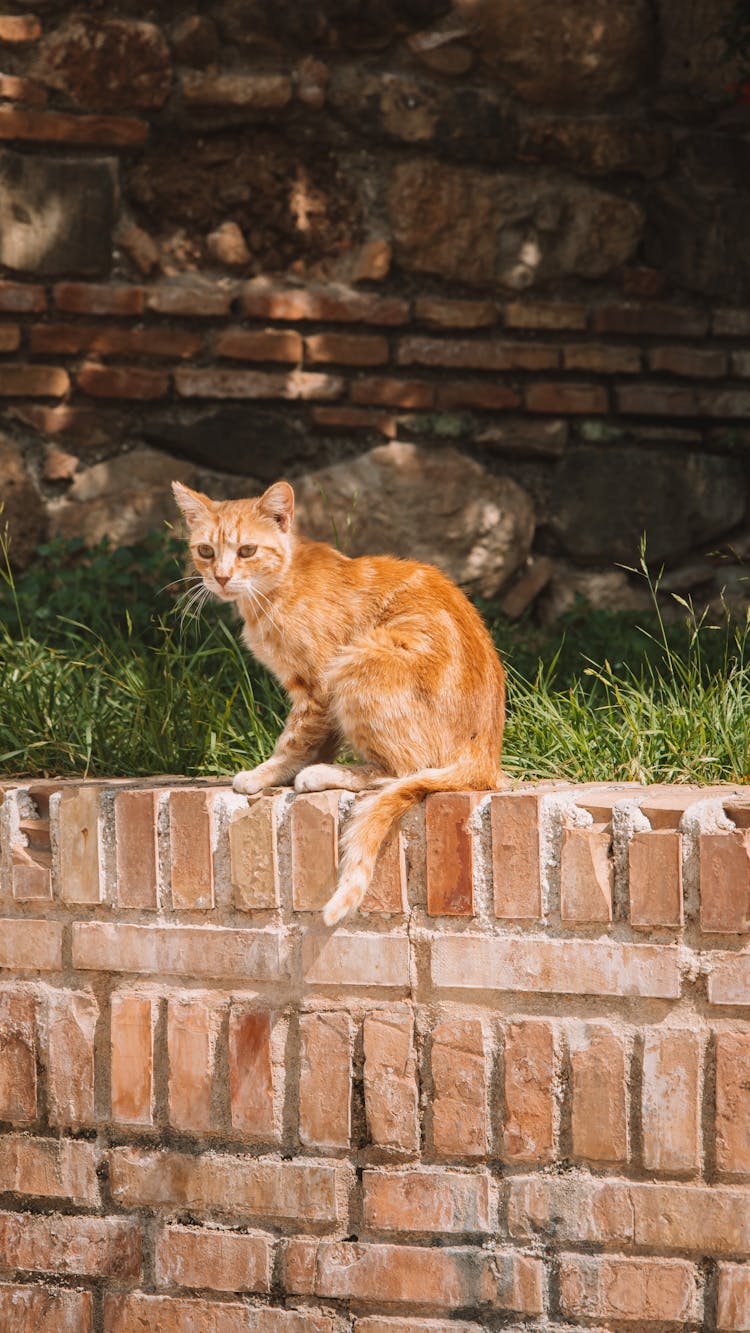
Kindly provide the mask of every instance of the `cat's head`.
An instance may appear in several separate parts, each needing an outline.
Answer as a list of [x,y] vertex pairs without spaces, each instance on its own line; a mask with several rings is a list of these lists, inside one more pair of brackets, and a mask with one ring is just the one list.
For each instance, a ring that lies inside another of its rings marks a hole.
[[287,568],[291,551],[291,530],[294,512],[294,492],[286,481],[276,482],[258,498],[223,501],[216,501],[175,481],[172,486],[176,501],[187,523],[190,554],[195,568],[209,590],[223,601],[234,601],[243,594],[252,595],[253,590],[267,591],[277,583]]

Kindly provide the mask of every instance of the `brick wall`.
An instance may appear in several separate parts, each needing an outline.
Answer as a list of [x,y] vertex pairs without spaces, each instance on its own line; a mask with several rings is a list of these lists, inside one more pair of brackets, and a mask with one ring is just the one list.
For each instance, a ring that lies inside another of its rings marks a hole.
[[750,1329],[750,799],[745,789],[532,786],[508,793],[435,795],[410,815],[385,851],[362,914],[329,933],[318,915],[335,877],[338,836],[350,800],[335,793],[243,799],[218,785],[174,782],[6,785],[2,807],[2,929],[0,937],[0,1328],[49,1333],[431,1333],[513,1329]]

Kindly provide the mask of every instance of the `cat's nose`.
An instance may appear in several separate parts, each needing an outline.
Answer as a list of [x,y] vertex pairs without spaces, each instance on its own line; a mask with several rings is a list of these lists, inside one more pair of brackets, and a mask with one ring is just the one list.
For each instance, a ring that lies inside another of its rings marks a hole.
[[215,578],[217,583],[223,588],[227,585],[231,576],[220,576],[216,573]]

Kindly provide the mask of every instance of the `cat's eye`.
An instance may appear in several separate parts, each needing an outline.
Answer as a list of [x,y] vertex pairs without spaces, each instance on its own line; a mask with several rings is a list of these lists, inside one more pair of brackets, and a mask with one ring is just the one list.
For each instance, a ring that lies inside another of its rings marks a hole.
[[204,559],[210,559],[214,557],[214,548],[208,544],[199,544],[197,547],[197,552],[200,557]]
[[257,545],[251,544],[247,544],[239,547],[238,552],[239,557],[244,558],[252,557],[257,552]]

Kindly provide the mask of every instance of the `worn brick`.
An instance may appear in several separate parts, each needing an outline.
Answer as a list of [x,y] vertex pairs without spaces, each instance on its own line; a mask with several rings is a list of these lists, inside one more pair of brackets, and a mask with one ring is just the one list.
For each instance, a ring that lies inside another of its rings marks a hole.
[[648,928],[655,926],[674,927],[682,925],[683,913],[681,836],[678,832],[666,829],[654,831],[635,831],[628,847],[630,918],[633,927]]
[[199,335],[183,329],[103,327],[96,325],[56,324],[37,324],[29,330],[29,349],[33,354],[72,355],[83,353],[105,358],[116,356],[129,357],[183,359],[193,357],[201,350],[202,340]]
[[303,937],[302,948],[303,975],[306,983],[323,986],[384,987],[403,989],[409,987],[409,943],[405,935],[385,935],[370,933],[350,934],[338,931],[325,940],[308,935]]
[[86,922],[73,924],[73,964],[75,968],[142,974],[163,973],[191,978],[230,977],[268,980],[280,976],[280,939],[275,932],[200,926],[146,926],[104,922]]
[[750,417],[750,393],[745,390],[713,390],[701,389],[696,392],[697,410],[698,415],[717,419],[724,418],[743,421]]
[[714,933],[734,933],[750,931],[750,829],[737,829],[715,834],[702,834],[699,841],[700,861],[700,915],[701,927],[704,931]]
[[112,995],[111,1010],[111,1097],[112,1119],[117,1123],[150,1126],[153,1122],[154,1084],[154,1035],[156,1016],[156,1002],[151,996],[135,992],[117,991]]
[[92,1143],[68,1139],[38,1139],[5,1133],[0,1139],[0,1192],[51,1199],[63,1199],[78,1206],[99,1205],[100,1199],[95,1148]]
[[214,346],[215,355],[223,357],[263,362],[297,363],[302,360],[303,344],[301,336],[293,330],[278,330],[270,329],[262,331],[249,330],[241,328],[230,328],[223,331],[218,337]]
[[750,957],[746,954],[724,953],[714,952],[711,956],[710,969],[708,973],[708,996],[710,1004],[719,1005],[732,1005],[745,1006],[750,1005]]
[[474,863],[473,838],[470,822],[472,814],[481,798],[476,792],[451,792],[428,795],[425,805],[427,910],[430,915],[472,916],[474,909],[473,870]]
[[117,902],[120,908],[156,909],[158,905],[158,863],[157,818],[159,794],[155,789],[148,790],[122,791],[116,794],[114,804],[115,825]]
[[588,312],[585,306],[566,303],[554,303],[532,302],[528,303],[512,302],[505,306],[504,318],[507,327],[528,330],[566,330],[585,331],[588,324]]
[[525,393],[526,407],[528,411],[561,415],[574,414],[590,415],[606,414],[609,409],[609,397],[607,389],[601,385],[575,384],[562,383],[539,383],[528,386]]
[[70,386],[69,376],[63,368],[39,365],[20,365],[2,364],[0,368],[0,397],[62,397],[67,393]]
[[185,398],[234,398],[242,400],[271,399],[325,401],[341,397],[344,387],[343,379],[336,376],[295,370],[282,373],[228,369],[206,369],[178,368],[173,375],[178,395]]
[[563,363],[566,370],[600,374],[640,374],[642,367],[642,355],[639,348],[622,346],[602,346],[598,344],[570,344],[563,349]]
[[536,920],[542,917],[542,898],[540,864],[539,823],[539,796],[530,794],[518,793],[504,793],[490,797],[494,902],[495,912],[499,918]]
[[418,1151],[420,1140],[418,1109],[419,1103],[413,1017],[410,1011],[382,1010],[366,1015],[364,1022],[364,1097],[369,1137],[375,1145],[413,1152]]
[[192,281],[181,278],[173,282],[150,287],[146,294],[146,308],[152,312],[165,315],[209,318],[228,315],[236,295],[235,285],[213,281]]
[[277,73],[257,73],[245,74],[230,72],[221,73],[190,70],[182,74],[181,81],[182,94],[187,105],[218,107],[240,107],[262,109],[274,109],[284,107],[291,100],[293,84],[288,75]]
[[213,835],[213,797],[209,790],[178,789],[169,793],[170,872],[172,902],[174,909],[191,910],[206,910],[214,907],[214,882],[212,853]]
[[[541,1260],[508,1250],[478,1251],[474,1248],[430,1248],[402,1245],[352,1243],[337,1241],[316,1242],[309,1282],[300,1283],[301,1293],[333,1298],[428,1306],[446,1309],[477,1306],[490,1310],[508,1310],[531,1314],[541,1313],[543,1306],[543,1266]],[[288,1251],[293,1251],[297,1242],[288,1242]]]
[[277,1131],[274,1102],[274,1071],[271,1046],[272,1028],[272,1015],[249,1004],[233,1003],[230,1010],[229,1029],[229,1075],[231,1118],[232,1128],[255,1139],[268,1140],[276,1137]]
[[18,313],[37,313],[46,309],[46,295],[44,289],[37,285],[7,280],[0,280],[0,311]]
[[103,893],[100,871],[99,789],[95,787],[65,788],[60,795],[58,815],[58,869],[61,897],[65,902],[94,904],[102,901]]
[[356,335],[345,333],[328,332],[310,336],[305,339],[305,356],[307,361],[313,364],[322,363],[332,363],[357,366],[375,366],[385,364],[389,359],[389,345],[384,337],[377,335]]
[[[622,995],[676,999],[680,993],[679,951],[669,946],[633,945],[616,941],[532,938],[501,938],[466,934],[461,936],[437,937],[432,941],[431,971],[433,984],[441,988],[490,991],[571,994]],[[750,972],[747,989],[750,995]]]
[[445,411],[460,409],[473,409],[493,411],[509,411],[520,407],[522,399],[519,392],[511,386],[479,380],[441,382],[436,385],[436,406]]
[[94,1095],[94,1039],[99,1010],[94,994],[60,989],[48,992],[45,1017],[47,1057],[47,1094],[50,1124],[78,1128],[95,1124],[96,1119]]
[[162,1333],[334,1333],[331,1317],[312,1311],[285,1310],[278,1307],[260,1307],[232,1302],[185,1298],[136,1292],[125,1295],[107,1295],[104,1302],[104,1333],[142,1333],[146,1330]]
[[140,315],[144,308],[145,288],[135,285],[116,285],[76,282],[61,282],[53,286],[53,299],[57,308],[67,313],[96,315],[100,316],[115,315]]
[[166,396],[169,390],[170,378],[167,372],[151,370],[134,366],[107,366],[91,363],[78,370],[75,376],[77,387],[92,397],[137,400],[150,400]]
[[398,325],[408,322],[410,312],[409,303],[399,298],[385,297],[344,287],[327,286],[282,287],[259,280],[247,284],[242,292],[241,303],[243,313],[253,318],[266,318],[291,321],[316,320],[334,322],[354,322],[381,325]]
[[688,337],[704,337],[708,331],[709,315],[699,309],[649,303],[637,304],[603,305],[594,311],[594,328],[596,333],[634,335],[654,335]]
[[20,346],[20,326],[13,324],[2,324],[0,327],[0,353],[5,352],[14,351]]
[[299,1099],[299,1135],[301,1143],[309,1147],[346,1148],[350,1142],[352,1079],[352,1054],[353,1027],[351,1017],[342,1011],[302,1015],[299,1020],[301,1045]]
[[497,311],[493,302],[488,301],[451,299],[429,296],[416,298],[414,310],[416,320],[438,328],[452,328],[471,329],[494,324],[497,319]]
[[716,1037],[716,1164],[719,1170],[726,1173],[750,1173],[750,1032],[719,1032]]
[[362,1178],[364,1223],[371,1231],[466,1233],[479,1233],[493,1230],[489,1177],[485,1175],[430,1169],[411,1169],[397,1172],[365,1170]]
[[230,870],[234,905],[241,910],[250,911],[275,908],[279,901],[277,821],[279,796],[260,796],[249,798],[247,808],[238,810],[232,815],[229,826]]
[[93,1333],[93,1297],[91,1292],[2,1282],[0,1286],[0,1324],[11,1333]]
[[406,910],[407,883],[406,878],[405,842],[402,831],[397,828],[385,841],[379,852],[372,878],[359,909],[361,915],[376,913],[401,914]]
[[750,1333],[750,1267],[746,1264],[719,1263],[718,1268],[717,1328],[725,1333]]
[[625,1162],[628,1158],[627,1087],[624,1044],[621,1035],[606,1024],[590,1023],[573,1027],[570,1033],[571,1065],[571,1106],[573,1153],[576,1158],[597,1162]]
[[611,832],[608,825],[594,824],[588,827],[565,826],[563,832],[560,865],[561,883],[561,917],[564,923],[590,924],[611,922],[614,878],[614,868],[611,852]]
[[430,367],[495,371],[540,371],[557,369],[560,363],[559,348],[536,343],[504,343],[497,341],[439,339],[413,336],[400,340],[397,350],[397,360],[400,365],[418,364]]
[[0,15],[0,41],[7,43],[25,43],[37,41],[41,35],[42,30],[39,18],[33,14],[24,15]]
[[698,1272],[690,1262],[676,1259],[627,1258],[562,1255],[560,1269],[560,1299],[562,1313],[568,1317],[613,1319],[618,1321],[691,1322],[702,1317],[702,1303],[698,1295]]
[[419,409],[430,408],[434,403],[435,388],[433,384],[422,381],[364,377],[353,381],[350,391],[352,403],[411,409]]
[[267,1293],[270,1289],[271,1241],[265,1236],[172,1225],[163,1228],[156,1238],[155,1267],[157,1286],[178,1286],[232,1292],[251,1291]]
[[57,921],[29,920],[7,918],[0,920],[0,967],[13,970],[56,971],[62,968],[62,952],[63,924]]
[[727,358],[724,351],[711,348],[704,349],[681,347],[657,347],[649,351],[649,362],[651,371],[664,372],[690,378],[700,378],[723,377],[727,372]]
[[164,1151],[147,1152],[129,1148],[117,1148],[110,1151],[110,1177],[113,1196],[122,1206],[176,1209],[236,1218],[280,1219],[293,1220],[296,1225],[336,1222],[336,1165],[210,1153],[198,1155]]
[[20,845],[14,845],[11,850],[11,872],[13,897],[17,901],[31,901],[36,900],[49,901],[53,898],[49,854],[44,854],[43,861],[39,853],[31,854],[27,848]]
[[432,1136],[436,1153],[444,1157],[484,1156],[487,1150],[487,1080],[483,1029],[480,1020],[447,1019],[434,1027],[432,1039],[432,1077],[434,1092],[432,1106]]
[[172,1125],[179,1129],[205,1133],[217,1128],[212,1100],[218,1042],[225,1005],[216,997],[202,997],[193,994],[189,997],[170,997],[168,1002],[167,1033],[169,1064],[169,1118]]
[[556,1074],[555,1032],[552,1024],[544,1020],[528,1019],[509,1023],[505,1031],[504,1054],[504,1082],[505,1110],[503,1128],[503,1158],[513,1161],[549,1161],[554,1159],[557,1111],[555,1078]]
[[37,1086],[36,1063],[37,1023],[35,997],[29,990],[4,986],[0,990],[0,1119],[20,1123],[34,1121],[37,1114]]
[[615,392],[617,411],[627,415],[692,417],[697,414],[697,399],[693,388],[657,383],[638,382],[640,383],[618,387]]
[[364,430],[377,432],[387,438],[395,438],[397,431],[396,418],[391,414],[371,409],[346,406],[334,407],[313,407],[312,412],[313,423],[322,429],[338,431]]
[[107,1276],[122,1281],[139,1277],[141,1268],[141,1230],[137,1223],[129,1219],[105,1217],[17,1214],[0,1211],[0,1265],[6,1269],[22,1269],[69,1275],[98,1277]]
[[750,378],[750,352],[744,351],[731,353],[730,358],[730,371],[733,376],[744,378]]
[[647,1170],[674,1173],[695,1171],[700,1165],[700,1075],[701,1043],[697,1033],[687,1029],[654,1028],[646,1031],[644,1039],[642,1095],[641,1099],[644,1166]]
[[335,891],[338,874],[338,839],[339,793],[334,790],[296,796],[291,810],[290,823],[293,904],[296,911],[316,911],[322,908]]
[[483,1333],[479,1324],[452,1320],[403,1318],[376,1315],[355,1319],[354,1333]]
[[114,148],[137,148],[143,145],[148,135],[148,122],[131,117],[96,115],[73,115],[56,111],[4,106],[0,106],[0,140],[11,140],[85,146],[100,146]]

